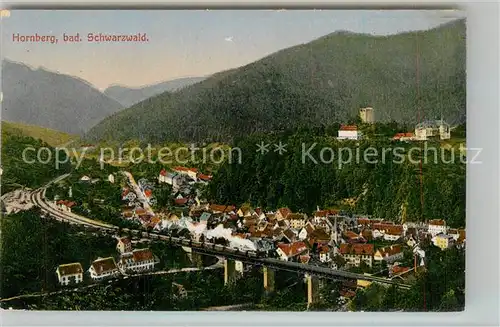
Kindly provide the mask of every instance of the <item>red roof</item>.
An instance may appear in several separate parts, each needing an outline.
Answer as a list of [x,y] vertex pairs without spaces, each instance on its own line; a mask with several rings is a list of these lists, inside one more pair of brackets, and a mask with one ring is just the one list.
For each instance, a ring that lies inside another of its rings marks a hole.
[[72,201],[66,200],[60,200],[56,203],[59,205],[63,205],[69,208],[70,208],[77,204],[76,203]]
[[127,244],[131,243],[131,240],[127,237],[123,237],[119,239],[119,241],[125,244]]
[[295,242],[290,244],[286,244],[282,243],[278,244],[278,248],[280,248],[288,257],[292,257],[297,255],[307,250],[307,245],[303,242]]
[[411,268],[405,267],[401,267],[397,265],[396,265],[392,267],[392,274],[398,274],[403,273],[409,270]]
[[357,126],[355,125],[341,125],[340,129],[338,130],[345,131],[357,131]]
[[398,133],[392,138],[395,140],[405,137],[410,138],[414,137],[414,133],[409,132],[407,133]]
[[166,176],[167,173],[165,169],[163,169],[160,171],[160,175],[162,176]]
[[188,199],[186,198],[178,198],[180,199],[175,199],[175,204],[179,205],[183,205],[187,203]]
[[153,258],[153,254],[150,249],[139,249],[133,251],[133,258],[134,262],[142,262],[146,261],[154,259]]
[[382,257],[391,256],[401,253],[402,251],[401,245],[397,244],[399,245],[393,245],[384,247],[377,250],[381,255]]
[[309,262],[310,258],[311,257],[307,254],[303,255],[299,255],[301,256],[299,258],[301,263],[307,264]]
[[436,219],[435,220],[431,220],[427,223],[430,225],[434,225],[443,226],[445,225],[445,221],[444,220]]
[[285,218],[291,213],[293,212],[288,208],[284,207],[285,208],[281,208],[278,210],[280,214],[281,214],[283,218]]
[[341,244],[340,247],[340,253],[344,255],[345,254],[363,255],[364,254],[372,255],[374,250],[374,248],[373,244]]
[[199,179],[206,181],[210,181],[212,177],[211,175],[207,175],[200,173],[198,176]]
[[196,173],[197,172],[199,171],[195,168],[190,168],[179,166],[175,167],[174,166],[174,170],[179,171],[191,171]]

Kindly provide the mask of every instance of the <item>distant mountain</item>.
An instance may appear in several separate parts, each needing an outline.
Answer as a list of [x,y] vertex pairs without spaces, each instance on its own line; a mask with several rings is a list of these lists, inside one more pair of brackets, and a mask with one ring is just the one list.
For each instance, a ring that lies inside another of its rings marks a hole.
[[190,77],[186,78],[183,78],[167,81],[152,85],[147,86],[140,88],[132,88],[119,85],[114,85],[107,88],[103,93],[122,104],[123,106],[127,107],[164,92],[172,92],[177,91],[182,88],[199,82],[205,79],[205,77]]
[[3,94],[2,111],[2,120],[35,125],[54,129],[73,134],[82,134],[104,118],[122,109],[122,105],[102,93],[87,82],[76,77],[51,72],[41,68],[33,69],[23,64],[5,60],[2,63],[2,90]]
[[320,38],[309,43],[287,48],[246,66],[216,74],[199,83],[187,87],[175,93],[165,93],[141,102],[106,119],[92,129],[88,135],[89,139],[112,139],[119,140],[136,139],[153,142],[168,140],[193,141],[225,141],[257,132],[269,132],[304,126],[327,126],[335,122],[345,122],[358,113],[359,107],[370,106],[374,108],[377,121],[397,120],[412,123],[426,119],[443,118],[452,124],[465,121],[466,108],[465,39],[465,20],[457,20],[429,30],[410,32],[387,36],[338,32]]

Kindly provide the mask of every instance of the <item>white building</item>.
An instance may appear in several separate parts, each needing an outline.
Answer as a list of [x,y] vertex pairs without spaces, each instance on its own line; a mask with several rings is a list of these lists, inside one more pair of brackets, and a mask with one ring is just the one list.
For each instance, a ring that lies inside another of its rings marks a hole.
[[399,260],[403,258],[403,251],[401,245],[392,245],[382,248],[378,249],[375,253],[373,257],[375,262],[387,261],[385,262],[391,263],[397,260]]
[[158,263],[155,259],[151,250],[147,248],[143,249],[137,249],[127,253],[122,254],[118,263],[118,267],[123,271],[128,272],[132,272],[136,273],[147,270],[152,270],[157,263]]
[[327,263],[332,261],[330,253],[330,249],[328,246],[324,246],[320,249],[319,254],[319,256],[320,262]]
[[358,127],[354,125],[342,125],[339,130],[337,139],[342,140],[360,140],[362,137],[362,132],[358,130]]
[[71,283],[75,283],[75,284],[83,282],[83,269],[80,263],[71,263],[67,264],[59,265],[57,269],[56,268],[56,273],[58,280],[61,285],[67,285]]
[[446,234],[447,229],[445,221],[440,219],[433,219],[435,220],[430,220],[428,223],[428,233],[433,237],[439,234]]
[[67,212],[71,212],[73,206],[77,205],[76,204],[75,202],[67,200],[60,200],[56,202],[56,205],[59,210]]
[[130,239],[126,237],[121,237],[123,238],[119,238],[118,241],[116,248],[119,253],[124,253],[131,252],[132,250],[132,244]]
[[120,274],[120,272],[113,257],[106,258],[99,258],[92,263],[90,269],[89,267],[89,272],[92,279],[98,281],[102,280],[102,279],[114,277]]
[[109,182],[113,184],[115,182],[115,178],[113,174],[109,174],[108,179]]
[[361,108],[359,112],[360,117],[362,122],[365,123],[370,123],[370,124],[375,122],[375,118],[374,111],[372,107],[368,107],[364,108]]
[[432,238],[432,240],[433,244],[441,249],[441,250],[445,250],[455,245],[455,241],[453,237],[454,236],[443,234],[439,234]]
[[441,120],[435,121],[427,121],[417,124],[415,128],[415,138],[418,140],[427,140],[433,137],[438,137],[442,140],[450,139],[451,136],[450,131],[450,126],[445,121]]

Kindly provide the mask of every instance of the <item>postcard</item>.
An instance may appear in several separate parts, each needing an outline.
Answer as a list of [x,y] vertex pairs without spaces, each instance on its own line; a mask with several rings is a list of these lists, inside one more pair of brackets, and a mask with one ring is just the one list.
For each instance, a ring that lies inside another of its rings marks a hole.
[[466,17],[459,10],[42,10],[3,9],[1,13],[2,37],[1,135],[1,242],[0,307],[5,310],[132,311],[409,311],[461,311],[465,309],[466,168],[479,154],[466,149]]

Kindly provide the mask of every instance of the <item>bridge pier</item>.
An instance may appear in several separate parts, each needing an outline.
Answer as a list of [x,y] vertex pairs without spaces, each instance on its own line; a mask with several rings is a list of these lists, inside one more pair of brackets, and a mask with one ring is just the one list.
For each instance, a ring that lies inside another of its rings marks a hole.
[[319,298],[319,279],[318,277],[307,274],[304,276],[306,277],[307,287],[307,305],[309,309],[310,305],[317,302]]
[[227,258],[224,261],[224,284],[226,285],[235,281],[237,276],[236,265],[235,261]]
[[275,283],[275,271],[265,266],[263,268],[263,275],[264,289],[266,293],[270,293],[274,291]]

